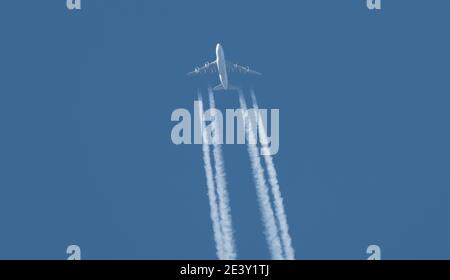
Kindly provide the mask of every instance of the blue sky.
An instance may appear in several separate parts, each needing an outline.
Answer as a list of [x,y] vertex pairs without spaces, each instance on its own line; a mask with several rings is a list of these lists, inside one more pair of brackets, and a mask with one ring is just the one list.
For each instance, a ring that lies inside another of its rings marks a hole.
[[[0,222],[0,258],[66,259],[65,248],[71,244],[80,244],[83,259],[216,259],[200,145],[173,145],[170,138],[172,110],[185,107],[192,112],[198,88],[206,94],[205,85],[218,83],[217,78],[189,79],[184,73],[213,59],[215,43],[221,42],[229,59],[251,67],[264,74],[261,78],[241,81],[255,88],[260,107],[280,109],[280,151],[274,158],[283,195],[296,257],[300,259],[365,259],[368,244],[378,244],[385,259],[448,259],[450,255],[450,227],[448,223],[450,184],[449,82],[448,1],[383,1],[383,11],[368,11],[363,1],[312,0],[283,2],[239,1],[204,1],[84,0],[82,11],[67,11],[64,1],[2,1],[0,15]],[[266,259],[270,257],[263,233],[247,151],[244,145],[226,145],[223,150],[239,259]],[[219,109],[239,107],[238,97],[232,93],[216,94],[216,104]]]

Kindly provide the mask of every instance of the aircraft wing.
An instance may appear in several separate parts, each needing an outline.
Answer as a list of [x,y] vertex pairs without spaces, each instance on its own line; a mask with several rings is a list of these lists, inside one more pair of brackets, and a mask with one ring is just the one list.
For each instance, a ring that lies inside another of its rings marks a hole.
[[188,73],[188,75],[193,75],[202,74],[210,72],[217,72],[217,66],[216,61],[212,61],[214,62],[206,62],[203,66],[195,68],[194,71]]
[[249,66],[242,66],[236,63],[228,62],[227,63],[227,68],[229,72],[237,72],[247,74],[262,75],[262,74],[249,68]]

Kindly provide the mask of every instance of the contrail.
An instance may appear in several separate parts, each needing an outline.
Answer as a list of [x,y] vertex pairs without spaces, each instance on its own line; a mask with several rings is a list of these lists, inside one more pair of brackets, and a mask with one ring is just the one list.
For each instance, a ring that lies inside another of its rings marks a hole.
[[[222,154],[221,144],[213,140],[213,152],[216,175],[215,174],[215,179],[217,186],[217,191],[219,198],[219,210],[224,243],[224,247],[226,254],[227,259],[236,259],[236,255],[235,244],[233,234],[232,217],[231,219],[229,199],[226,183],[226,176],[224,168],[224,162]],[[215,105],[214,94],[211,88],[208,87],[210,107],[211,111],[211,115],[214,119],[213,123],[214,133],[216,136],[216,133],[221,133],[216,125]]]
[[[291,238],[289,234],[289,229],[286,215],[285,211],[279,183],[277,177],[277,173],[273,162],[272,157],[268,152],[265,152],[264,157],[268,175],[269,181],[271,188],[272,194],[274,198],[274,203],[276,216],[280,227],[281,238],[285,255],[288,260],[292,260],[295,258]],[[262,149],[266,149],[268,151],[268,141],[266,132],[261,116],[258,109],[259,109],[254,90],[251,88],[251,94],[253,105],[253,107],[257,113],[257,119],[258,127],[261,139]]]
[[256,144],[255,136],[251,122],[248,118],[247,106],[242,91],[239,89],[239,99],[241,108],[243,111],[244,125],[246,130],[247,140],[248,141],[247,146],[250,158],[256,185],[257,195],[265,231],[266,239],[273,259],[283,259],[283,256],[280,238],[278,234],[278,230],[275,218],[270,199],[269,190],[264,175],[264,170],[261,164],[259,153]]
[[213,175],[213,171],[211,163],[209,144],[205,140],[204,128],[203,113],[203,103],[202,98],[200,92],[198,92],[199,110],[199,118],[200,122],[203,141],[202,147],[203,153],[204,166],[206,175],[207,183],[208,194],[210,209],[210,216],[212,221],[214,237],[216,247],[217,255],[220,260],[226,259],[224,248],[224,243],[222,234],[221,229],[219,213],[218,209],[214,178]]

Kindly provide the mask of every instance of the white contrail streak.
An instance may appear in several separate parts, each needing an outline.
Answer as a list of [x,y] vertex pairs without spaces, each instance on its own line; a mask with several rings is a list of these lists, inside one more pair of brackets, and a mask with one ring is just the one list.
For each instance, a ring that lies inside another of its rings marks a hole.
[[262,216],[266,238],[272,258],[273,259],[283,259],[283,256],[280,238],[278,234],[278,230],[275,218],[270,199],[269,190],[264,175],[264,170],[261,164],[259,153],[256,144],[251,143],[256,143],[255,135],[251,122],[248,118],[247,107],[242,91],[240,89],[239,96],[240,106],[244,113],[244,123],[246,130],[248,151],[250,158],[256,187],[258,200]]
[[[224,247],[226,254],[226,259],[236,259],[236,254],[235,243],[233,235],[233,230],[229,199],[226,183],[226,175],[224,167],[224,160],[223,160],[221,144],[216,142],[214,136],[213,141],[213,152],[216,175],[215,173],[215,179],[217,186],[217,191],[219,198],[219,210],[224,243]],[[208,89],[209,94],[209,98],[211,113],[211,115],[214,119],[213,123],[214,133],[216,136],[216,133],[220,133],[218,127],[214,124],[217,124],[215,117],[215,105],[214,94],[211,88]]]
[[203,105],[202,98],[200,92],[198,93],[199,109],[199,120],[200,120],[203,142],[202,146],[203,154],[204,166],[206,175],[207,183],[208,194],[210,209],[210,216],[212,221],[214,237],[216,247],[217,255],[220,260],[226,259],[226,256],[224,250],[223,238],[221,230],[220,220],[216,194],[215,185],[212,166],[211,162],[209,144],[205,140],[204,128],[203,113]]
[[[274,198],[274,204],[276,216],[280,227],[281,238],[285,255],[288,260],[292,260],[295,258],[291,238],[289,234],[289,228],[285,211],[279,183],[277,177],[277,173],[273,162],[272,157],[268,152],[264,152],[264,157],[268,175],[269,181],[271,188],[272,194]],[[251,89],[251,94],[253,105],[253,107],[258,114],[257,119],[259,134],[261,138],[262,148],[268,150],[268,141],[266,131],[261,116],[258,109],[259,109],[255,94],[253,89]]]

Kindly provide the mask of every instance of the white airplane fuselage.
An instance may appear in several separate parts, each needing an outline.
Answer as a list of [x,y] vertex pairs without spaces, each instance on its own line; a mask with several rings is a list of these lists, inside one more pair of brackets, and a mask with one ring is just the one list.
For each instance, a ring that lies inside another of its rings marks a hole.
[[221,84],[222,85],[224,90],[228,90],[228,79],[226,63],[223,48],[220,44],[217,44],[216,49],[216,61],[219,77]]

